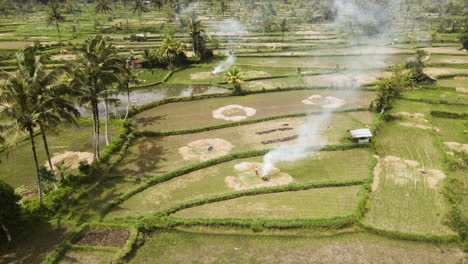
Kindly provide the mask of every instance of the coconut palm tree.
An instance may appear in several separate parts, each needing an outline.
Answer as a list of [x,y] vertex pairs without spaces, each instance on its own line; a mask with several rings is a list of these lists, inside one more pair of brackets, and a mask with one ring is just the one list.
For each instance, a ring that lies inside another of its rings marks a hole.
[[238,95],[242,95],[243,93],[241,85],[242,85],[243,81],[243,75],[239,70],[237,66],[233,66],[225,75],[225,79],[229,82],[227,83],[232,85],[234,90],[234,94]]
[[285,32],[287,32],[289,30],[286,18],[284,18],[280,24],[280,30],[282,33],[282,42],[284,45]]
[[61,12],[62,4],[56,0],[53,0],[49,2],[48,7],[48,11],[47,20],[48,24],[55,24],[56,27],[58,32],[60,47],[61,52],[62,50],[62,44],[61,33],[59,25],[59,23],[65,21],[65,17],[63,16]]
[[58,125],[63,119],[76,124],[74,117],[78,116],[79,112],[75,108],[72,102],[68,101],[64,96],[70,92],[69,88],[61,82],[61,78],[68,71],[66,66],[57,67],[51,70],[46,70],[46,63],[50,62],[50,58],[48,55],[36,56],[36,49],[33,47],[28,47],[21,52],[16,54],[17,60],[17,66],[18,70],[16,74],[28,82],[30,95],[34,98],[38,107],[38,123],[43,141],[50,169],[53,173],[53,167],[46,134],[47,130]]
[[0,76],[0,78],[4,83],[2,88],[0,91],[0,118],[8,119],[13,121],[16,128],[21,131],[28,132],[36,169],[39,201],[42,206],[42,186],[38,160],[37,156],[36,145],[34,138],[34,130],[38,127],[39,111],[37,105],[36,99],[31,95],[28,83],[22,76],[3,72]]
[[121,74],[121,86],[120,88],[126,92],[127,96],[127,102],[126,113],[124,119],[125,120],[127,119],[131,102],[130,101],[130,94],[131,90],[130,89],[130,85],[131,83],[135,83],[138,81],[137,77],[132,71],[130,66],[126,65],[123,70]]
[[70,85],[76,93],[79,105],[89,104],[92,110],[94,129],[94,156],[95,160],[99,160],[100,156],[99,152],[100,136],[99,100],[100,101],[107,96],[107,90],[116,85],[120,85],[120,80],[118,75],[122,70],[122,66],[125,62],[118,56],[114,46],[100,35],[86,41],[79,50],[80,53],[77,59],[77,64],[72,71],[72,80]]
[[110,0],[97,0],[96,3],[95,9],[96,13],[105,13],[103,14],[111,13],[113,10],[111,6]]
[[192,16],[190,20],[188,22],[189,31],[191,39],[192,39],[193,49],[194,54],[200,58],[201,58],[205,55],[206,45],[206,40],[203,34],[205,33],[204,29],[202,27],[201,20],[196,19],[196,17]]
[[177,56],[183,54],[184,52],[184,46],[176,39],[171,35],[169,33],[164,39],[161,45],[160,50],[163,51],[169,62],[169,66],[173,67],[174,60]]
[[140,25],[142,24],[141,21],[141,13],[147,12],[149,11],[147,7],[145,5],[145,1],[143,0],[134,0],[134,6],[132,8],[132,12],[134,13],[138,13]]

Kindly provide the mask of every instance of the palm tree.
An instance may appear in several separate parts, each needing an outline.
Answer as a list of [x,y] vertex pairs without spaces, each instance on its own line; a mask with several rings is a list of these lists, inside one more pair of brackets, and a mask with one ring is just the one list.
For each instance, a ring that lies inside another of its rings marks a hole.
[[113,9],[112,9],[110,5],[111,5],[110,0],[97,0],[95,9],[96,13],[102,13],[106,14],[112,12]]
[[243,93],[241,85],[242,85],[243,81],[243,75],[239,70],[237,66],[233,66],[225,75],[225,78],[228,82],[228,84],[232,84],[232,85],[234,89],[234,94],[237,95],[242,95]]
[[289,30],[288,27],[286,18],[284,18],[280,24],[280,30],[282,33],[282,43],[284,44],[285,31],[286,32]]
[[130,66],[126,64],[126,68],[125,66],[121,75],[121,89],[126,91],[127,97],[127,102],[126,113],[124,119],[125,120],[127,119],[131,102],[130,101],[130,83],[135,83],[138,81],[136,76],[132,71]]
[[100,35],[98,35],[92,39],[86,41],[79,50],[80,54],[77,60],[78,63],[72,72],[72,80],[70,85],[76,92],[78,103],[82,105],[89,103],[93,114],[94,134],[94,156],[95,160],[99,160],[100,156],[99,150],[100,138],[100,131],[99,102],[102,98],[107,96],[106,90],[113,86],[120,83],[118,73],[122,71],[122,66],[125,62],[118,56],[114,46]]
[[58,32],[59,37],[60,49],[62,52],[62,43],[61,34],[60,30],[59,23],[65,21],[65,19],[60,10],[62,6],[62,4],[56,0],[53,0],[49,2],[48,7],[48,13],[47,20],[48,24],[55,24],[56,27]]
[[158,10],[161,10],[163,7],[166,1],[167,0],[153,0],[153,6],[158,8]]
[[192,38],[193,50],[194,54],[200,58],[201,58],[205,55],[206,45],[206,40],[203,34],[205,32],[203,28],[202,27],[201,20],[197,20],[195,16],[192,16],[190,20],[188,22],[189,29],[191,40]]
[[179,55],[184,53],[184,46],[176,39],[172,36],[173,35],[167,34],[161,45],[160,50],[163,51],[169,62],[169,66],[173,66],[174,59]]
[[142,24],[141,21],[141,13],[149,11],[145,5],[145,1],[143,0],[135,0],[134,2],[134,6],[132,8],[132,12],[134,13],[138,13],[140,25]]
[[38,109],[38,123],[43,141],[50,169],[53,172],[54,171],[49,150],[46,132],[49,129],[58,125],[62,119],[75,123],[74,117],[80,115],[72,103],[63,97],[69,93],[69,88],[61,82],[61,77],[66,73],[67,69],[65,66],[57,67],[52,70],[46,70],[46,63],[51,61],[48,55],[36,56],[36,48],[32,47],[28,47],[16,55],[17,59],[17,66],[18,70],[16,75],[21,77],[28,82],[29,92],[36,102]]
[[18,130],[28,132],[34,159],[37,177],[37,181],[39,201],[42,206],[42,185],[36,149],[36,144],[34,138],[34,130],[38,125],[39,114],[36,99],[30,94],[30,90],[27,81],[22,76],[3,72],[0,77],[4,84],[0,92],[0,118],[4,118],[9,120],[13,120],[15,126]]

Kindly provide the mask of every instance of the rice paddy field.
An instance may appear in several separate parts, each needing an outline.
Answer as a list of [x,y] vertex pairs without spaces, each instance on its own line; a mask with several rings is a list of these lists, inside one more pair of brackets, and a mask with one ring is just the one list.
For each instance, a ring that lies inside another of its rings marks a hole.
[[[320,10],[310,1],[212,1],[179,1],[181,8],[177,14],[169,4],[159,8],[147,3],[148,12],[131,12],[132,3],[111,2],[112,13],[95,13],[95,3],[76,2],[81,12],[64,12],[65,20],[59,23],[63,48],[59,44],[56,25],[47,25],[47,6],[41,5],[28,14],[0,16],[0,70],[14,74],[17,70],[15,53],[30,45],[40,45],[40,53],[52,55],[48,68],[75,62],[79,53],[78,46],[98,33],[107,37],[115,46],[118,55],[140,66],[131,70],[135,79],[129,85],[129,98],[125,90],[114,91],[109,97],[108,145],[103,132],[100,137],[102,160],[93,162],[93,136],[92,109],[72,95],[70,99],[82,114],[76,125],[62,124],[48,134],[49,148],[58,165],[56,172],[70,175],[59,182],[57,191],[50,185],[44,197],[46,206],[39,217],[30,219],[12,243],[4,247],[0,241],[0,263],[353,263],[465,263],[468,214],[468,170],[466,157],[468,153],[468,52],[462,48],[456,32],[431,35],[444,20],[433,11],[418,12],[418,21],[401,14],[396,28],[372,38],[358,30],[350,32],[354,17],[340,8],[341,0],[334,0],[337,19],[323,18]],[[0,130],[9,148],[0,148],[0,180],[12,186],[21,197],[21,205],[31,211],[37,197],[37,179],[30,141],[25,132],[10,133]],[[386,113],[375,112],[369,105],[379,96],[378,81],[392,76],[393,65],[414,61],[418,50],[427,52],[422,58],[425,74],[435,78],[434,82],[417,84],[401,93]],[[149,49],[161,49],[168,34],[181,43],[188,60],[181,65],[150,67],[145,56]],[[214,56],[208,59],[195,57],[187,20],[190,13],[198,18]],[[242,95],[235,95],[225,72],[235,65],[240,72]],[[48,165],[39,128],[34,128],[39,165]],[[373,134],[368,143],[360,143],[349,134],[356,129],[368,129]],[[106,127],[104,98],[99,98],[101,132]],[[228,63],[228,67],[220,73],[214,70]],[[0,119],[0,125],[8,125],[12,120]],[[7,238],[0,228],[0,240]],[[87,160],[91,168],[79,163]],[[315,1],[325,6],[329,1]],[[287,25],[281,30],[283,17]],[[26,228],[37,225],[33,232]]]

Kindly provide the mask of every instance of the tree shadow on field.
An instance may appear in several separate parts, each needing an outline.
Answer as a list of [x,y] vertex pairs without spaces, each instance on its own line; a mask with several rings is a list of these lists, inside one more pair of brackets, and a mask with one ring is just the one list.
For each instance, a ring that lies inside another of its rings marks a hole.
[[138,127],[142,127],[151,126],[157,124],[159,124],[161,120],[162,121],[167,119],[167,116],[157,115],[159,116],[142,117],[134,119]]
[[138,144],[137,149],[126,161],[126,163],[135,165],[131,168],[126,168],[120,171],[123,175],[128,175],[140,177],[147,177],[154,176],[153,174],[158,172],[162,167],[160,163],[167,160],[162,156],[167,153],[169,150],[163,147],[158,143],[161,139],[157,139],[158,142],[154,139],[148,140],[146,142],[144,137],[143,141]]
[[[30,264],[41,263],[44,258],[63,240],[68,230],[64,227],[58,224],[54,224],[38,219],[31,219],[26,221],[22,226],[21,234],[16,235],[13,239],[11,244],[5,249],[0,247],[0,264],[13,263],[26,263]],[[4,239],[1,236],[0,239]]]

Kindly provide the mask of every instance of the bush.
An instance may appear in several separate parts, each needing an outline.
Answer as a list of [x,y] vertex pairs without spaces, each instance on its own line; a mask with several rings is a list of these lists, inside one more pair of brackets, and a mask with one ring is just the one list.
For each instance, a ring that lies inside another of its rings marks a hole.
[[468,31],[460,34],[459,39],[464,49],[468,50]]
[[389,110],[393,107],[393,103],[396,98],[399,97],[404,88],[414,85],[412,74],[407,74],[403,72],[402,68],[398,66],[399,67],[394,68],[392,77],[380,80],[377,84],[377,95],[371,105],[371,109],[373,109],[378,112],[383,113]]
[[0,245],[5,241],[11,242],[11,234],[10,230],[14,230],[15,226],[20,225],[21,212],[18,202],[22,198],[16,194],[14,190],[11,186],[0,180]]

